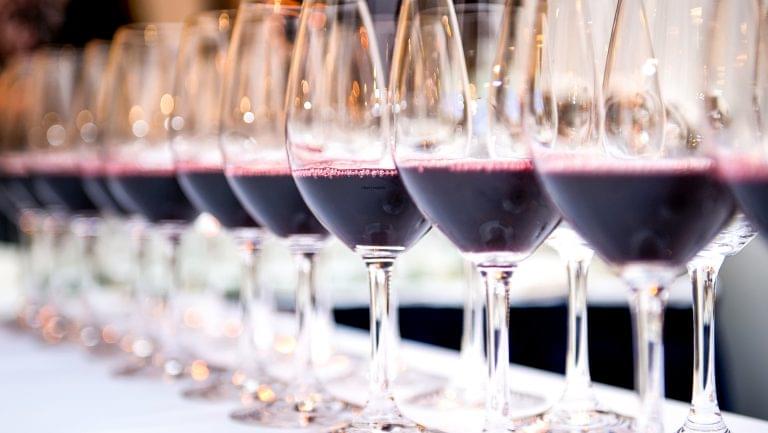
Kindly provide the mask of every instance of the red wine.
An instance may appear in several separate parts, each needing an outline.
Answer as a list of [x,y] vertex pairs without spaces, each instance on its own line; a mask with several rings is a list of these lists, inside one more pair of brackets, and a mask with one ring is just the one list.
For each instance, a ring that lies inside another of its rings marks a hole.
[[124,216],[127,212],[114,198],[110,192],[107,183],[107,176],[103,175],[93,175],[87,174],[81,178],[86,193],[100,211]]
[[178,173],[180,184],[190,201],[202,212],[208,212],[217,218],[223,226],[230,228],[247,227],[258,227],[257,223],[250,216],[235,196],[224,174],[223,169],[206,167],[180,167]]
[[42,204],[34,194],[34,187],[32,179],[27,170],[27,163],[17,155],[3,155],[0,159],[0,170],[2,173],[2,181],[3,191],[16,210],[20,210],[34,208],[40,208]]
[[11,201],[18,209],[37,208],[41,206],[40,201],[34,196],[34,188],[32,178],[25,174],[8,174],[4,180],[4,187],[6,194]]
[[308,208],[299,192],[288,168],[278,167],[267,168],[233,167],[227,170],[227,176],[234,193],[252,217],[262,225],[278,236],[285,237],[296,235],[327,235],[327,231]]
[[726,161],[721,167],[734,195],[742,210],[764,235],[768,235],[768,165],[760,161],[740,159]]
[[509,252],[525,255],[536,249],[549,235],[559,223],[560,217],[555,207],[549,200],[535,174],[532,163],[528,160],[514,161],[447,160],[425,163],[409,163],[400,167],[402,177],[419,206],[430,219],[463,253]]
[[128,213],[126,209],[118,203],[109,190],[107,183],[107,176],[105,170],[101,167],[96,166],[92,167],[84,167],[82,171],[82,175],[81,179],[85,192],[98,209],[103,212],[119,215],[125,215]]
[[425,234],[431,226],[413,202],[396,170],[356,168],[350,169],[317,168],[294,171],[296,183],[310,208],[314,210],[317,216],[340,240],[353,249],[359,246],[397,247],[408,248]]
[[19,208],[11,198],[10,194],[6,191],[7,183],[7,177],[4,173],[0,173],[0,212],[10,221],[18,221],[18,216]]
[[74,213],[92,213],[97,211],[96,205],[91,200],[86,193],[82,183],[79,171],[75,170],[52,169],[38,168],[33,175],[33,182],[35,194],[41,201],[46,206],[63,208]]
[[116,170],[111,170],[108,179],[108,186],[115,199],[127,210],[141,215],[151,222],[155,223],[172,221],[186,223],[192,222],[197,216],[198,212],[185,196],[173,170],[158,170],[120,168]]
[[650,163],[612,163],[581,161],[573,161],[565,163],[551,162],[541,172],[544,183],[553,200],[572,225],[606,261],[619,265],[634,262],[660,262],[673,265],[683,265],[712,240],[734,213],[735,205],[730,192],[714,173],[714,167],[709,161]]

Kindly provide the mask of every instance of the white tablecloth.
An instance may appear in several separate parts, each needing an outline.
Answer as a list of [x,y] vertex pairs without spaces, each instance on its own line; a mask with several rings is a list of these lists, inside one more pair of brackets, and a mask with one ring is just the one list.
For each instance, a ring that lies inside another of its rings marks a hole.
[[[27,335],[19,335],[0,329],[0,432],[8,433],[228,433],[270,431],[232,422],[227,415],[234,404],[194,402],[179,397],[181,386],[145,379],[118,379],[109,374],[115,363],[95,357],[72,345],[49,346]],[[430,368],[433,372],[446,375],[456,368],[458,359],[455,352],[424,345],[406,342],[402,352],[405,359]],[[562,385],[562,376],[528,368],[513,366],[512,373],[516,388],[545,394],[549,398],[557,397]],[[419,416],[418,421],[427,422],[448,432],[470,433],[483,414],[479,411],[428,414],[405,411]],[[635,403],[634,394],[628,391],[604,386],[597,386],[601,399],[619,411],[631,413]],[[363,355],[368,346],[366,336],[358,331],[340,329],[336,340],[339,348]],[[727,413],[726,420],[733,432],[752,433],[768,432],[768,422]],[[665,417],[669,432],[675,431],[687,414],[687,405],[670,401],[665,404]]]

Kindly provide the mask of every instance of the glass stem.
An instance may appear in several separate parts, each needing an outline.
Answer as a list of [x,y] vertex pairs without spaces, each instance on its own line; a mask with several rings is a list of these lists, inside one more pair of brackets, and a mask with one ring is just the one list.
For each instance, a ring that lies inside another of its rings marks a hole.
[[101,222],[100,218],[74,218],[72,225],[72,231],[81,239],[82,245],[82,262],[80,270],[80,281],[79,283],[81,296],[80,299],[84,313],[82,327],[80,331],[80,338],[82,343],[89,347],[95,346],[98,342],[99,324],[93,308],[92,301],[97,290],[97,268],[96,251],[98,227]]
[[371,423],[390,421],[403,418],[396,404],[390,386],[391,376],[390,363],[396,360],[392,358],[391,346],[394,341],[392,337],[393,324],[391,323],[393,316],[393,311],[391,291],[391,283],[392,273],[395,261],[395,255],[381,254],[363,258],[368,271],[370,294],[370,333],[371,353],[369,377],[369,394],[362,418]]
[[560,256],[566,264],[568,279],[568,323],[567,346],[565,378],[565,389],[559,404],[577,405],[587,410],[595,409],[597,402],[592,389],[589,365],[588,342],[587,297],[587,280],[589,267],[594,254],[592,250],[583,247],[578,250],[560,252]]
[[[483,296],[479,286],[479,276],[473,264],[465,261],[465,270],[466,282],[464,294],[463,319],[460,353],[461,366],[452,379],[452,386],[460,392],[469,392],[470,389],[479,391],[484,389],[485,375],[478,377],[482,367],[485,363],[485,346],[483,336],[483,315],[484,309]],[[462,397],[470,397],[468,394]]]
[[388,306],[389,310],[388,327],[389,333],[385,334],[390,341],[388,343],[388,355],[389,359],[387,368],[389,373],[389,378],[390,382],[395,381],[400,373],[404,370],[405,366],[399,352],[401,338],[401,334],[399,316],[399,299],[396,291],[390,291],[389,294]]
[[487,328],[487,342],[488,354],[487,358],[488,380],[486,396],[486,407],[485,432],[508,431],[511,400],[509,378],[509,365],[510,361],[509,346],[509,303],[511,279],[517,265],[499,266],[482,266],[478,267],[486,292]]
[[260,374],[261,366],[259,360],[260,356],[269,351],[273,342],[272,313],[272,295],[259,283],[257,262],[262,240],[261,235],[254,235],[238,237],[238,242],[242,266],[242,281],[239,294],[240,298],[242,331],[239,339],[241,371],[249,378],[257,380],[260,378],[254,376]]
[[37,259],[42,237],[39,218],[35,211],[23,210],[19,217],[18,222],[20,245],[20,271],[24,300],[24,305],[20,315],[24,324],[34,328],[38,326],[36,318],[37,310],[44,301],[42,290],[42,280],[43,274],[40,269]]
[[333,338],[335,331],[335,321],[334,317],[332,293],[328,290],[323,290],[318,286],[316,295],[317,301],[317,315],[312,327],[312,359],[315,365],[323,365],[328,363],[334,352]]
[[666,305],[667,295],[661,284],[648,280],[642,280],[637,284],[633,284],[634,288],[631,300],[634,323],[636,349],[636,385],[640,398],[640,409],[636,421],[636,432],[641,433],[663,433],[663,414],[662,407],[664,396],[664,362],[663,329],[664,310]]
[[134,305],[132,316],[132,324],[129,332],[132,334],[131,353],[143,361],[147,360],[153,356],[156,350],[154,338],[156,336],[150,329],[148,321],[151,317],[152,311],[147,292],[147,287],[148,282],[145,277],[147,269],[148,234],[143,223],[136,221],[127,221],[135,254],[135,265],[134,276],[131,282],[130,295],[131,300]]
[[312,358],[313,349],[312,334],[312,328],[320,313],[315,283],[314,266],[316,255],[319,249],[304,246],[297,248],[291,248],[297,270],[297,283],[295,295],[295,310],[297,325],[296,346],[293,354],[294,368],[294,397],[300,410],[311,411],[315,406],[316,394],[320,385],[314,373]]
[[694,353],[694,368],[691,407],[686,423],[687,430],[718,431],[725,429],[717,400],[715,378],[715,306],[717,277],[725,256],[716,254],[709,256],[698,256],[688,264],[688,271],[691,278],[693,293]]
[[163,309],[162,309],[164,328],[162,347],[164,362],[163,367],[166,374],[172,377],[176,377],[184,374],[184,357],[182,344],[180,344],[181,317],[182,313],[179,309],[178,299],[183,287],[183,278],[180,257],[179,253],[183,228],[174,225],[164,228],[169,244],[167,265],[172,279],[163,292],[162,301]]
[[50,258],[51,264],[49,268],[46,291],[49,297],[49,301],[53,306],[58,316],[63,313],[62,309],[66,296],[63,294],[66,284],[62,270],[64,267],[62,263],[67,234],[66,225],[62,215],[52,215],[48,216],[47,221],[51,231],[51,245]]

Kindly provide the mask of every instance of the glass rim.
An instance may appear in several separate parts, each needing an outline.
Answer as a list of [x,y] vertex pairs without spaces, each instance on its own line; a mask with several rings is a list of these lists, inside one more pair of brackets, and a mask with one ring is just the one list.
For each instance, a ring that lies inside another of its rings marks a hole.
[[261,13],[260,10],[267,11],[272,11],[270,15],[277,15],[289,17],[299,17],[302,7],[301,3],[296,2],[280,3],[281,2],[269,3],[254,3],[245,1],[241,3],[240,7],[238,8],[238,12],[247,8],[249,12],[254,11]]
[[112,43],[112,39],[94,38],[87,41],[83,47],[83,51],[88,51],[90,47],[97,48],[95,47],[105,46],[109,47]]
[[83,52],[83,47],[78,47],[72,44],[68,44],[46,43],[36,48],[29,53],[30,58],[35,58],[41,55],[51,55],[74,54],[79,54]]
[[[504,4],[498,3],[461,3],[457,4],[454,4],[454,12],[458,18],[459,14],[486,13],[490,13],[496,10],[503,11],[504,7]],[[435,13],[435,11],[447,11],[448,7],[444,5],[439,5],[437,6],[431,6],[420,11],[420,13]],[[498,20],[502,20],[500,16]]]
[[85,52],[83,48],[68,44],[47,44],[37,48],[30,53],[29,62],[31,69],[30,73],[33,74],[41,72],[36,68],[58,65],[62,65],[69,62],[77,66],[82,61]]
[[[460,12],[464,13],[479,12],[484,12],[491,11],[495,9],[504,10],[504,4],[500,3],[478,3],[464,3],[454,4],[454,9],[457,14]],[[425,9],[428,10],[433,9],[437,9],[438,7]]]
[[204,20],[213,20],[217,21],[221,19],[222,16],[226,15],[231,20],[235,19],[237,14],[237,8],[227,8],[225,9],[215,9],[199,11],[187,16],[183,21],[183,26],[186,27],[192,26]]
[[131,44],[148,46],[153,45],[164,35],[170,34],[178,38],[181,34],[183,24],[180,22],[136,22],[120,26],[115,32],[112,45],[116,45]]

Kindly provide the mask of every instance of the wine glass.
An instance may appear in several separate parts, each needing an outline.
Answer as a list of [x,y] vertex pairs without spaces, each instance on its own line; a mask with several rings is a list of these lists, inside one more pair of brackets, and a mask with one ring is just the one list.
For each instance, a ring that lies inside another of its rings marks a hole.
[[104,216],[116,213],[114,200],[100,188],[106,188],[104,177],[98,178],[92,162],[93,157],[89,145],[95,141],[97,131],[95,120],[96,108],[106,66],[109,48],[109,41],[95,40],[89,42],[81,52],[71,103],[69,121],[66,125],[67,146],[58,146],[55,151],[75,161],[71,170],[76,171],[78,182],[67,178],[71,185],[59,192],[62,198],[77,199],[87,204],[88,208],[76,210],[70,224],[70,231],[78,238],[81,258],[79,288],[87,310],[87,316],[79,332],[79,338],[82,344],[94,354],[105,354],[114,353],[115,346],[106,344],[103,336],[112,341],[116,336],[113,329],[108,327],[110,323],[123,323],[130,310],[125,307],[125,292],[112,293],[114,288],[108,287],[98,280],[100,271],[97,250],[100,234],[104,229]]
[[[500,128],[489,129],[488,118],[494,115],[485,107],[496,98],[491,63],[487,65],[487,78],[477,71],[478,84],[489,79],[488,99],[484,101],[478,96],[484,89],[473,90],[468,79],[464,51],[451,35],[459,30],[451,2],[420,9],[417,2],[404,3],[391,76],[395,125],[396,160],[406,186],[419,207],[478,270],[486,290],[488,370],[484,432],[515,430],[520,424],[513,419],[516,404],[509,389],[509,297],[513,272],[549,235],[561,219],[548,200],[534,173],[532,162],[525,146],[512,135],[513,131]],[[515,25],[531,9],[521,3],[508,1],[501,25],[502,34],[524,32]],[[505,48],[498,52],[521,54],[525,44]],[[476,113],[485,112],[486,122]]]
[[[755,231],[742,214],[738,213],[720,234],[688,263],[688,271],[693,287],[694,334],[694,371],[691,410],[680,432],[728,432],[718,407],[714,378],[714,315],[717,275],[725,257],[736,254],[755,236]],[[696,32],[672,32],[667,30],[668,25],[688,21],[690,27],[710,30],[712,23],[716,27],[725,23],[713,20],[718,16],[724,18],[723,14],[729,14],[728,6],[723,6],[716,12],[718,1],[684,1],[673,4],[657,5],[653,2],[649,3],[650,22],[658,51],[659,60],[666,62],[678,62],[692,52],[696,53],[698,62],[707,57],[698,53],[709,44],[712,48],[719,45],[713,40],[707,41]],[[661,83],[662,93],[667,104],[668,124],[673,126],[667,129],[674,139],[681,134],[690,133],[676,120],[686,111],[700,115],[699,119],[683,119],[687,121],[692,120],[695,128],[703,129],[704,117],[714,115],[717,110],[706,113],[704,109],[688,110],[678,97],[682,90],[691,94],[702,89],[689,87],[692,83],[684,79],[690,75],[690,62],[683,62],[681,67],[667,69]],[[749,16],[743,14],[759,13],[756,3],[742,2],[736,13],[743,19]],[[707,96],[713,95],[714,86],[710,86],[710,76],[718,83],[721,68],[710,63],[715,74],[707,76]],[[757,25],[743,27],[744,33],[739,39],[750,34],[756,35]],[[754,68],[755,55],[744,58],[744,63],[752,62]],[[728,56],[743,52],[736,49],[729,52]],[[754,85],[753,81],[746,79],[745,83]],[[667,25],[658,26],[657,21]],[[690,47],[699,47],[694,51]]]
[[[455,7],[468,76],[471,101],[470,111],[472,126],[471,141],[486,142],[492,139],[485,124],[488,118],[487,101],[490,77],[489,73],[495,52],[495,45],[498,38],[502,20],[503,4],[488,2],[468,2],[457,4]],[[483,367],[486,363],[485,346],[483,338],[484,290],[478,271],[472,262],[465,259],[465,288],[462,336],[460,351],[460,358],[463,364],[451,378],[448,386],[439,393],[435,407],[482,407],[485,401],[487,378]],[[535,397],[518,392],[512,392],[515,406],[520,408],[537,401]]]
[[[82,71],[82,52],[70,46],[48,46],[40,49],[33,54],[29,90],[30,104],[27,112],[28,128],[27,144],[33,157],[31,168],[34,192],[50,215],[50,222],[53,229],[53,252],[54,268],[48,284],[60,314],[51,324],[52,328],[60,328],[66,337],[82,342],[91,328],[84,324],[89,321],[87,305],[84,301],[85,286],[90,286],[90,260],[86,257],[90,248],[82,249],[73,244],[81,239],[71,237],[81,231],[80,226],[91,226],[90,219],[97,209],[85,193],[80,178],[77,149],[72,127],[76,106],[77,85]],[[82,236],[85,244],[92,244],[92,236]],[[79,249],[73,256],[67,253],[75,246]]]
[[[540,62],[542,75],[533,81],[534,88],[543,93],[542,102],[547,104],[552,102],[546,99],[562,84],[565,89],[571,86],[571,99],[558,102],[550,116],[543,107],[538,121],[543,123],[554,117],[557,121],[557,128],[550,127],[545,132],[557,131],[555,135],[543,139],[557,141],[559,145],[574,146],[585,140],[595,140],[599,138],[601,118],[597,102],[600,98],[599,74],[594,44],[593,21],[587,0],[564,1],[560,0],[539,1],[535,22],[548,46],[543,56],[533,62]],[[625,430],[631,426],[631,420],[607,409],[599,402],[592,387],[589,368],[587,333],[587,273],[595,251],[566,223],[560,225],[548,241],[565,263],[568,277],[568,334],[566,358],[565,388],[560,399],[534,423],[547,431],[604,431]],[[574,111],[578,112],[578,117],[571,116]]]
[[[145,228],[144,220],[121,205],[111,192],[107,184],[106,149],[100,135],[101,120],[99,106],[103,94],[109,87],[107,70],[111,41],[93,40],[87,43],[83,50],[82,71],[76,96],[77,111],[73,124],[78,150],[79,169],[84,191],[99,211],[99,219],[92,219],[96,226],[83,225],[87,234],[94,234],[99,238],[93,247],[92,260],[94,271],[98,271],[99,287],[85,294],[96,322],[99,339],[91,339],[96,354],[107,354],[112,353],[108,348],[117,346],[132,356],[143,358],[150,356],[152,345],[135,299],[143,280],[138,265],[140,240]],[[106,260],[102,256],[102,251],[112,252],[112,236],[123,247],[122,237],[129,238],[126,263],[116,269],[106,263],[115,263],[114,257]],[[123,375],[136,374],[142,372],[133,361],[117,370]],[[115,228],[120,232],[115,235]]]
[[3,70],[0,87],[2,91],[2,108],[0,112],[0,169],[2,173],[2,190],[10,202],[9,217],[19,229],[23,269],[22,274],[26,278],[22,281],[23,303],[19,312],[19,318],[22,326],[34,329],[41,328],[40,313],[47,303],[46,283],[47,269],[39,259],[38,251],[45,246],[44,220],[45,216],[40,203],[34,195],[31,178],[28,170],[29,150],[26,145],[27,128],[24,117],[30,101],[27,91],[31,74],[31,55],[13,57]]
[[328,234],[306,205],[291,175],[285,151],[285,93],[288,80],[288,70],[298,29],[299,6],[292,3],[265,4],[247,1],[240,4],[229,50],[224,80],[225,86],[221,112],[221,127],[220,144],[224,155],[226,176],[235,194],[252,217],[272,233],[284,239],[292,253],[297,269],[297,285],[295,294],[297,325],[296,347],[293,354],[294,376],[285,389],[270,393],[256,392],[252,404],[231,414],[238,421],[273,427],[335,427],[347,417],[347,405],[329,395],[317,379],[312,362],[313,345],[312,330],[322,313],[315,285],[313,268],[316,255],[323,247]]
[[[110,51],[107,81],[109,85],[102,94],[103,99],[99,106],[101,124],[99,137],[106,149],[105,161],[110,192],[122,207],[145,218],[168,240],[167,268],[171,275],[171,282],[154,285],[144,283],[137,295],[148,316],[158,318],[156,325],[162,353],[156,355],[151,348],[143,353],[147,359],[155,354],[155,361],[166,378],[179,378],[185,373],[186,354],[178,341],[180,314],[175,303],[177,294],[183,285],[176,251],[183,231],[197,217],[198,212],[183,193],[176,177],[173,157],[168,141],[169,117],[174,108],[173,91],[173,80],[181,27],[177,24],[155,23],[140,23],[123,26],[116,32]],[[152,371],[144,368],[147,364],[139,364],[138,369]]]
[[759,26],[767,20],[761,20],[762,12],[758,1],[750,0],[736,3],[717,2],[714,24],[709,44],[708,66],[713,72],[708,78],[705,96],[706,106],[705,121],[707,142],[712,144],[718,157],[719,167],[723,178],[727,180],[741,208],[761,233],[768,233],[768,214],[765,204],[766,190],[764,186],[768,180],[768,154],[765,149],[765,137],[764,130],[768,124],[768,110],[767,106],[768,84],[764,75],[768,68],[768,30]]
[[729,432],[718,407],[715,383],[714,350],[714,318],[717,275],[725,257],[738,253],[754,236],[755,229],[765,232],[764,187],[767,178],[766,157],[761,132],[765,125],[766,101],[765,74],[768,70],[768,37],[765,12],[758,1],[730,2],[717,1],[710,5],[709,15],[703,16],[713,23],[709,35],[706,62],[709,71],[704,92],[705,109],[701,111],[700,125],[704,133],[704,143],[718,158],[720,174],[731,186],[731,190],[741,208],[751,220],[752,225],[739,213],[731,223],[711,244],[689,263],[689,273],[692,279],[694,299],[694,375],[691,408],[680,432]]
[[[83,48],[82,70],[75,98],[75,112],[73,122],[70,127],[74,128],[82,187],[85,193],[98,210],[98,215],[87,219],[76,226],[77,231],[85,240],[86,259],[92,272],[85,276],[85,296],[93,318],[93,325],[80,332],[83,339],[95,354],[112,354],[121,338],[127,338],[134,311],[130,299],[131,294],[126,279],[114,278],[99,256],[99,251],[104,248],[104,238],[113,235],[112,230],[117,227],[122,231],[132,226],[142,224],[137,218],[131,218],[108,190],[106,173],[103,161],[104,147],[98,139],[99,120],[97,114],[100,94],[107,85],[105,78],[111,42],[104,40],[91,40]],[[97,280],[99,285],[88,290],[89,284],[94,285]]]
[[[449,383],[445,388],[441,388],[442,378],[407,364],[399,352],[400,342],[399,300],[395,292],[391,293],[390,300],[391,315],[389,319],[390,331],[387,338],[391,338],[389,353],[391,360],[388,364],[391,384],[396,394],[400,385],[404,388],[409,387],[418,393],[407,403],[425,407],[432,407],[456,404],[456,400],[470,400],[469,393],[482,394],[483,381],[474,376],[465,372],[474,370],[469,367],[477,362],[483,363],[484,349],[482,335],[482,324],[478,324],[478,317],[482,320],[482,303],[474,289],[477,284],[467,287],[464,298],[464,325],[461,340],[460,357],[466,364],[463,369],[458,369],[456,375],[449,379]],[[394,46],[400,4],[375,2],[367,2],[370,8],[372,23],[382,58],[384,70],[389,72]],[[353,386],[365,386],[368,381],[368,372],[357,363],[351,365],[356,370],[356,374],[344,377],[339,380],[355,382]],[[465,393],[460,388],[473,388]],[[467,275],[468,281],[472,279]]]
[[[220,112],[226,54],[235,19],[235,10],[216,10],[199,13],[185,20],[179,53],[174,90],[174,105],[170,117],[172,135],[171,144],[175,158],[177,174],[182,190],[199,211],[211,214],[235,236],[242,256],[243,280],[240,292],[242,319],[240,368],[230,374],[213,375],[206,383],[187,389],[182,394],[187,397],[212,400],[238,398],[241,388],[254,392],[264,377],[260,359],[270,348],[272,341],[273,300],[269,291],[259,285],[256,270],[257,257],[264,234],[258,223],[247,213],[233,193],[225,177],[223,159],[218,142]],[[203,303],[211,297],[203,297]]]
[[[483,2],[466,2],[455,6],[469,80],[471,129],[470,146],[474,148],[485,148],[496,138],[488,128],[489,113],[488,96],[491,85],[491,70],[496,52],[496,47],[502,22],[503,4]],[[485,399],[485,374],[482,367],[485,363],[484,346],[479,340],[473,347],[462,347],[461,359],[466,363],[456,373],[447,387],[436,394],[432,394],[416,399],[415,403],[421,406],[442,408],[455,407],[482,407]],[[470,276],[465,299],[465,339],[474,332],[482,333],[483,295],[472,278],[480,278],[470,261],[466,273]],[[510,392],[510,408],[515,411],[529,409],[542,403],[542,398],[522,392]],[[474,316],[480,316],[480,329],[473,331],[473,324],[466,322]]]
[[[699,106],[705,68],[701,44],[690,44],[683,53],[656,56],[653,48],[668,47],[661,39],[652,38],[644,2],[636,0],[620,0],[616,13],[601,94],[592,77],[583,74],[583,57],[563,55],[556,47],[557,40],[541,39],[533,53],[537,60],[529,72],[532,119],[532,142],[537,170],[550,196],[570,224],[602,258],[615,267],[629,287],[636,334],[636,385],[641,400],[633,432],[662,432],[663,368],[663,315],[667,297],[666,286],[680,273],[681,267],[713,239],[733,215],[734,204],[729,192],[717,177],[714,161],[701,149],[701,135],[693,122],[703,107]],[[702,22],[690,18],[701,10],[687,9],[685,15],[673,13],[681,2],[665,2],[653,24],[653,34],[672,36],[694,41],[703,34]],[[557,128],[551,125],[549,112],[557,114]]]
[[[406,432],[424,431],[423,427],[402,415],[391,393],[388,363],[391,359],[389,331],[392,310],[390,280],[396,258],[422,237],[431,228],[409,196],[392,159],[389,126],[390,118],[379,46],[367,6],[364,2],[334,2],[304,1],[291,67],[287,95],[286,141],[293,176],[302,195],[319,220],[348,247],[360,256],[368,269],[371,299],[370,313],[371,359],[369,397],[363,410],[344,431],[353,432],[391,431]],[[412,13],[402,8],[399,24],[403,24],[403,13]]]
[[[439,409],[481,407],[484,403],[486,379],[483,370],[485,363],[485,348],[483,336],[484,293],[481,289],[479,275],[471,262],[465,260],[464,273],[465,285],[464,290],[463,321],[459,359],[462,364],[449,378],[446,386],[434,391],[411,398],[408,403],[424,408]],[[481,102],[487,95],[487,84],[495,43],[500,25],[503,5],[493,3],[469,2],[456,5],[455,9],[468,69],[471,88],[477,89],[476,98]],[[481,123],[486,114],[485,105],[478,103],[477,108],[472,114]],[[473,140],[485,140],[487,130],[473,128]],[[390,70],[392,52],[387,52],[386,69]],[[391,44],[393,49],[395,35],[393,34]]]

